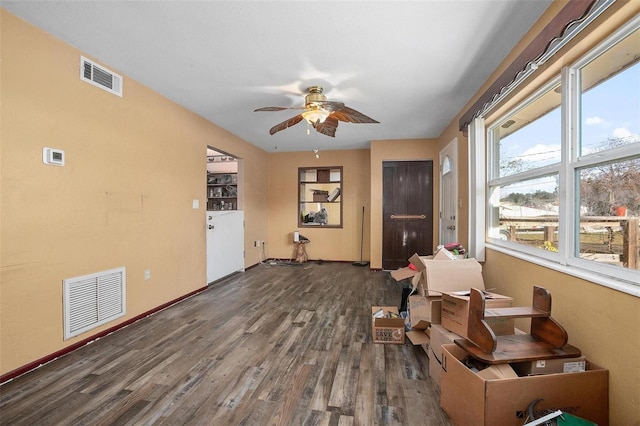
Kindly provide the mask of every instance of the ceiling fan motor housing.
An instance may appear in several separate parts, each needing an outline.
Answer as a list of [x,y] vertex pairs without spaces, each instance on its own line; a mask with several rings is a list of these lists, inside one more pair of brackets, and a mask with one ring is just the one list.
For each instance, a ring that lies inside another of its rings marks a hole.
[[319,107],[318,103],[326,102],[326,96],[322,94],[323,92],[323,88],[319,86],[313,86],[308,88],[309,94],[305,98],[306,107],[313,106]]

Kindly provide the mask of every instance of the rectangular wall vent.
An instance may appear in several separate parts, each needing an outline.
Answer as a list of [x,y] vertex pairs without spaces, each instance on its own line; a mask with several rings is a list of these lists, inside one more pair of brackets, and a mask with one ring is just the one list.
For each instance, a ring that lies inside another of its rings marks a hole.
[[64,336],[65,340],[97,327],[119,317],[124,316],[126,312],[126,271],[125,267],[114,269],[93,274],[63,280],[64,312]]
[[122,97],[122,84],[123,80],[121,76],[82,56],[81,56],[80,79],[105,90]]

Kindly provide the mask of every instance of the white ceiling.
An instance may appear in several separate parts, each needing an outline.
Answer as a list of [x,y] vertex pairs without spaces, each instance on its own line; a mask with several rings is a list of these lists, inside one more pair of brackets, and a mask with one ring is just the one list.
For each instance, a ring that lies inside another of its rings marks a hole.
[[[136,80],[236,135],[269,152],[368,148],[370,140],[426,138],[437,138],[552,1],[546,0],[315,1],[1,1],[2,7],[80,50],[106,67]],[[303,106],[307,86],[322,85],[329,100],[340,101],[380,122],[376,124],[339,123],[335,139],[313,131],[307,136],[304,122],[270,136],[269,128],[295,115],[297,111],[253,112],[263,106]]]

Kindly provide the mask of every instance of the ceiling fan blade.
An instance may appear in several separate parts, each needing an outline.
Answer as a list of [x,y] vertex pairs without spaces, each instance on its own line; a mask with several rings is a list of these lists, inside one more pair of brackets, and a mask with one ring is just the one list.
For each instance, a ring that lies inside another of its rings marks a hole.
[[[256,109],[254,112],[263,111],[281,111],[291,109],[303,110],[306,111],[276,125],[271,128],[269,133],[273,135],[278,132],[294,125],[305,119],[309,121],[317,118],[317,122],[311,124],[317,132],[334,138],[340,120],[341,121],[352,123],[377,123],[379,122],[353,109],[346,106],[342,102],[330,101],[326,100],[326,96],[322,94],[323,88],[319,86],[313,86],[308,88],[309,94],[305,96],[305,107],[281,107],[269,106]],[[320,122],[323,118],[325,122]]]
[[341,109],[333,113],[332,116],[341,121],[353,123],[379,123],[379,122],[351,108],[345,106]]
[[303,107],[278,107],[271,106],[267,107],[264,107],[254,110],[254,112],[265,111],[269,112],[276,111],[280,111],[292,109],[306,109]]
[[298,123],[303,120],[303,118],[301,114],[299,114],[287,120],[272,127],[269,132],[272,136],[273,135],[279,131],[286,129]]
[[345,107],[344,103],[340,102],[330,101],[322,101],[318,102],[314,102],[320,105],[325,110],[333,112],[338,111],[344,108],[346,108]]
[[331,137],[335,137],[335,133],[337,129],[339,123],[337,119],[333,117],[333,114],[325,119],[324,123],[314,123],[313,126],[317,132],[318,132]]

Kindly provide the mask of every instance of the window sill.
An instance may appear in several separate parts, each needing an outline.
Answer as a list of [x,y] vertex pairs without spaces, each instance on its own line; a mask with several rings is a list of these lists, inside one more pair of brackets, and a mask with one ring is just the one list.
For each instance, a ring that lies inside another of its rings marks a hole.
[[640,286],[628,281],[617,279],[573,266],[567,265],[562,265],[558,263],[522,252],[517,252],[505,247],[487,242],[485,246],[488,249],[520,259],[553,270],[607,287],[636,297],[640,297]]

